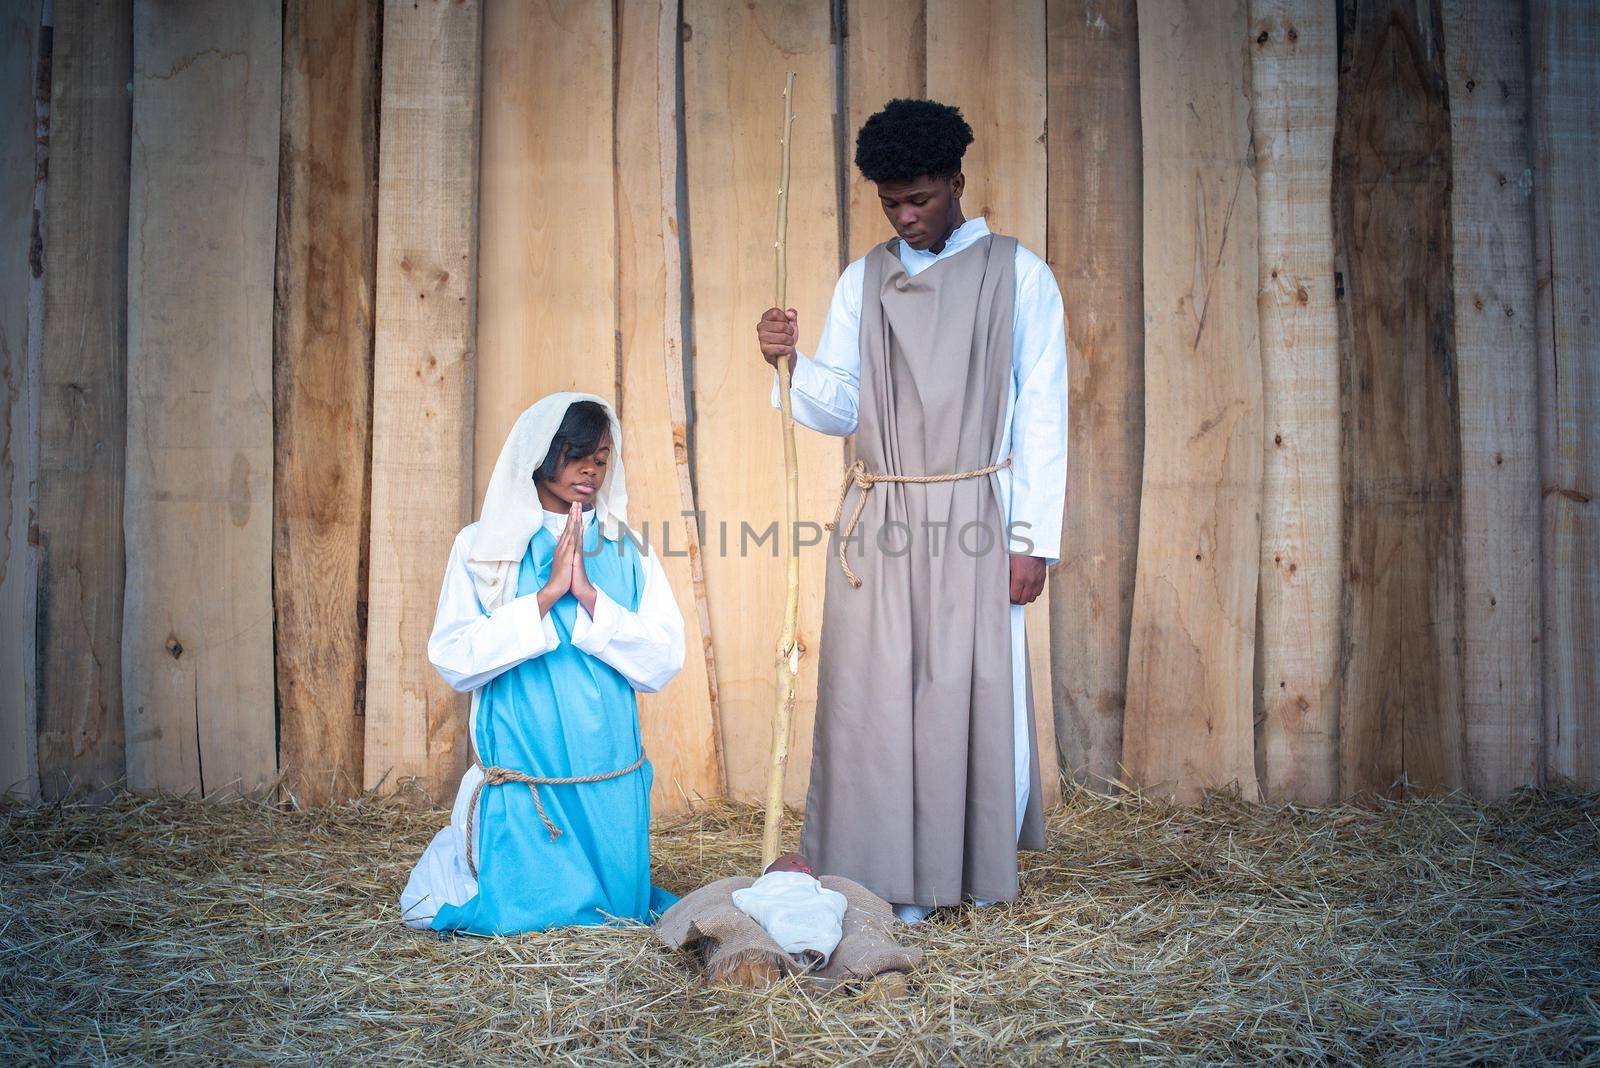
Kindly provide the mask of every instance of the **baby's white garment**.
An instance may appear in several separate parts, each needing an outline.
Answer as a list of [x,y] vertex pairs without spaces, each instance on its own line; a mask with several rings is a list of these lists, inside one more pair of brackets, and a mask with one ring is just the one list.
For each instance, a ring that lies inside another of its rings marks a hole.
[[779,871],[764,874],[748,888],[732,891],[732,900],[737,907],[761,925],[786,954],[798,955],[811,950],[820,953],[825,965],[842,937],[842,920],[847,908],[847,901],[843,894],[822,887],[817,879],[802,872]]

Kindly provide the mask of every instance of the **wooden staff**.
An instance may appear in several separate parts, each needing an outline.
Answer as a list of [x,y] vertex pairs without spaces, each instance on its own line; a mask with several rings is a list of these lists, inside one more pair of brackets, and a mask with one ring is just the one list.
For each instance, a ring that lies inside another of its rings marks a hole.
[[[795,540],[798,511],[798,471],[790,393],[791,373],[787,359],[778,363],[781,427],[785,465],[786,493],[787,591],[782,629],[776,645],[776,702],[774,707],[763,841],[763,869],[779,856],[783,813],[784,783],[801,650],[797,640],[799,581],[799,565]],[[793,120],[792,96],[795,74],[788,72],[786,78],[775,250],[776,272],[776,308],[786,307],[786,255],[787,201],[790,166],[790,137]]]

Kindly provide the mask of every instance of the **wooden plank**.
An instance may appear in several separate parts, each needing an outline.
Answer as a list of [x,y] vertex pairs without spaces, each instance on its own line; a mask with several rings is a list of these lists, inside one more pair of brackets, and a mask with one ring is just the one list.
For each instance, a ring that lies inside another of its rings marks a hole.
[[[706,514],[706,573],[730,794],[752,800],[764,792],[773,700],[773,648],[782,619],[785,573],[771,537],[759,545],[753,538],[783,525],[783,466],[778,414],[769,405],[772,375],[753,342],[756,318],[773,303],[773,240],[784,71],[797,73],[788,242],[789,302],[798,310],[802,350],[812,346],[821,329],[839,268],[839,210],[832,115],[835,73],[828,0],[754,6],[735,0],[685,0],[685,115],[694,294],[694,371],[698,505]],[[799,639],[804,647],[785,796],[794,804],[806,797],[816,696],[816,662],[826,550],[821,544],[802,549]],[[840,467],[840,442],[802,430],[797,434],[802,519],[818,523],[832,516]],[[740,538],[746,523],[753,536]]]
[[1048,63],[1049,187],[1048,254],[1068,311],[1070,402],[1067,499],[1061,563],[1051,578],[1056,725],[1065,770],[1075,781],[1101,790],[1120,780],[1127,654],[1133,602],[1144,431],[1142,229],[1140,194],[1141,144],[1136,0],[1051,0],[1048,10]]
[[[968,183],[961,202],[968,218],[984,216],[993,231],[1018,238],[1023,246],[1042,255],[1046,252],[1047,162],[1045,140],[1046,104],[1045,6],[1042,0],[927,0],[927,93],[933,98],[960,108],[976,136],[962,163]],[[1060,785],[1051,666],[1050,590],[1046,590],[1025,612],[1037,729],[1035,737],[1046,808],[1060,801]]]
[[1546,771],[1589,790],[1600,784],[1600,420],[1600,187],[1595,168],[1600,156],[1600,9],[1581,0],[1533,0],[1531,46],[1537,188],[1538,320],[1542,518],[1543,661]]
[[549,392],[577,389],[618,400],[616,214],[614,199],[612,4],[581,0],[505,0],[484,7],[483,111],[475,450],[476,502],[480,506],[492,470],[517,415]]
[[41,374],[39,522],[40,564],[38,659],[40,670],[39,760],[41,793],[52,801],[80,789],[99,799],[125,774],[121,668],[124,461],[126,442],[128,222],[130,132],[127,87],[132,75],[132,0],[104,0],[94,4],[60,4],[55,10],[52,62],[50,181],[48,195]]
[[1335,310],[1329,201],[1337,88],[1336,18],[1332,7],[1317,0],[1250,0],[1252,127],[1256,150],[1260,253],[1258,298],[1266,437],[1255,705],[1259,728],[1257,763],[1264,795],[1271,801],[1325,804],[1337,799],[1339,605],[1341,596],[1338,337]]
[[1251,701],[1261,495],[1263,410],[1256,304],[1257,210],[1248,119],[1245,0],[1192,5],[1175,0],[1141,0],[1138,7],[1144,188],[1145,440],[1139,542],[1124,733],[1124,762],[1131,777],[1149,792],[1192,801],[1205,789],[1236,784],[1245,798],[1256,797]]
[[932,98],[960,107],[976,136],[962,163],[968,180],[961,204],[968,219],[983,215],[993,231],[1013,236],[1033,251],[1044,248],[1046,227],[1045,72],[1045,17],[1043,0],[927,0],[927,91]]
[[621,409],[626,444],[630,521],[656,551],[671,582],[686,625],[686,659],[678,678],[661,693],[639,695],[641,734],[655,772],[651,809],[657,815],[684,811],[690,798],[725,794],[720,733],[713,704],[714,663],[708,631],[701,625],[705,599],[688,471],[681,333],[682,268],[679,243],[676,79],[678,71],[678,6],[676,0],[626,0],[617,7],[617,87],[616,106],[618,303],[622,390]]
[[367,788],[419,785],[432,799],[446,799],[466,764],[467,701],[444,684],[427,660],[426,645],[450,547],[469,514],[472,498],[473,331],[476,309],[476,223],[481,9],[476,1],[420,4],[387,0],[383,17],[376,315],[375,319],[370,552],[366,725],[363,774]]
[[1465,786],[1476,798],[1497,799],[1540,778],[1541,686],[1539,648],[1540,603],[1539,570],[1538,376],[1534,271],[1532,137],[1529,125],[1526,4],[1483,0],[1444,0],[1445,54],[1450,102],[1455,330],[1461,441],[1461,522],[1463,578],[1463,713],[1466,736]]
[[43,174],[38,105],[41,72],[47,106],[49,79],[46,48],[41,55],[41,6],[35,1],[10,5],[0,22],[0,101],[0,251],[0,392],[0,796],[36,797],[39,789],[35,746],[36,700],[36,609],[39,561],[36,547],[39,381],[29,348],[37,344],[33,292],[38,277],[35,241]]
[[1343,683],[1340,719],[1340,792],[1347,797],[1462,786],[1460,456],[1451,281],[1450,131],[1437,4],[1417,6],[1398,0],[1343,8],[1333,197],[1344,411],[1342,453],[1345,560]]
[[281,69],[281,11],[277,5],[151,0],[135,5],[129,256],[128,441],[125,521],[127,581],[122,645],[128,779],[133,788],[200,792],[253,791],[271,782],[276,772],[271,600],[272,444],[272,306]]
[[281,766],[286,790],[302,804],[317,805],[361,792],[363,779],[367,510],[377,209],[377,69],[381,10],[378,0],[290,0],[285,4],[283,110],[280,169],[274,386],[276,434],[274,583]]
[[878,244],[894,235],[878,199],[875,185],[865,180],[854,166],[855,139],[864,121],[894,98],[920,99],[927,95],[926,54],[926,0],[881,0],[845,4],[845,127],[846,257],[849,262],[862,257]]

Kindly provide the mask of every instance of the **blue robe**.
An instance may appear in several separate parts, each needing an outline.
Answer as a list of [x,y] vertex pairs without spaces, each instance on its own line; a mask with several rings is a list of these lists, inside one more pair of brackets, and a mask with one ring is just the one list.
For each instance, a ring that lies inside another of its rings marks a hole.
[[[433,920],[434,929],[500,935],[620,921],[650,922],[677,899],[650,883],[649,838],[651,767],[648,762],[627,775],[602,782],[538,787],[546,812],[562,833],[553,843],[538,815],[530,787],[520,782],[482,788],[474,818],[479,829],[478,894],[462,905],[443,905]],[[570,777],[609,773],[633,764],[642,754],[636,696],[626,679],[609,665],[571,644],[578,602],[570,592],[554,604],[549,612],[562,643],[543,655],[522,662],[488,682],[480,693],[474,739],[481,762],[541,777]],[[629,612],[637,610],[646,575],[637,546],[626,537],[602,544],[598,522],[585,529],[585,570],[591,582]],[[517,596],[536,593],[546,581],[557,537],[543,527],[533,536],[518,572]]]

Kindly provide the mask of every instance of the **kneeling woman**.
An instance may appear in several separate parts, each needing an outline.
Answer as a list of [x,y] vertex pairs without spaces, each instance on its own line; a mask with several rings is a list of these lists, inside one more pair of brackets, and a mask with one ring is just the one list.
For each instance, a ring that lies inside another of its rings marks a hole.
[[[684,622],[655,553],[641,550],[625,529],[626,494],[619,427],[609,404],[586,393],[548,396],[520,416],[495,466],[479,521],[459,532],[451,552],[429,647],[430,660],[455,690],[472,692],[470,731],[475,761],[462,780],[449,825],[437,833],[413,871],[400,899],[404,918],[415,927],[503,934],[620,920],[648,921],[675,900],[650,884],[648,828],[652,771],[641,750],[635,691],[657,691],[680,670],[684,657]],[[566,784],[528,783],[528,779],[586,779]]]

